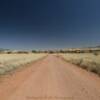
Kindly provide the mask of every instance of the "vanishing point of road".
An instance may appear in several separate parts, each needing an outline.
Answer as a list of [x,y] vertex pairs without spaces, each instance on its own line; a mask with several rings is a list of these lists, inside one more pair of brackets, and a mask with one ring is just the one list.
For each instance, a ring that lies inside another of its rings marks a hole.
[[21,69],[9,75],[5,75],[4,77],[0,77],[0,100],[100,100],[100,77],[90,72],[88,72],[74,65],[70,64],[62,59],[54,55],[48,55],[48,56],[36,62],[35,62],[28,67],[26,67],[21,70]]

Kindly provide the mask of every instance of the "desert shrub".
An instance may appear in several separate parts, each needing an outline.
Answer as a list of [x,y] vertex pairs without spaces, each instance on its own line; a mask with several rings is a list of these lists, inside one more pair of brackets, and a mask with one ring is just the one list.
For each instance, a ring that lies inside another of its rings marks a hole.
[[96,62],[96,67],[91,71],[97,73],[99,76],[100,74],[100,64],[97,64]]
[[92,53],[96,56],[98,56],[100,54],[96,52]]

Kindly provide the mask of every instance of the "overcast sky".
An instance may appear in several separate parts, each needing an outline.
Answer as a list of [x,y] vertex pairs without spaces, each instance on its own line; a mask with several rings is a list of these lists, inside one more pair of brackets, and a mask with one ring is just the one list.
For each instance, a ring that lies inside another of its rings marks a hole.
[[100,0],[0,0],[0,48],[20,49],[39,49],[58,48],[77,47],[90,46],[99,45],[100,43]]

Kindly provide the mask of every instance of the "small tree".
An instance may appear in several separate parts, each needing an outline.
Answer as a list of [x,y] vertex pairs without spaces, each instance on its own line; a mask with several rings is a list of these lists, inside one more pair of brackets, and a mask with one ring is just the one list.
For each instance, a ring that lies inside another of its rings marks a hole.
[[37,53],[37,51],[36,50],[32,50],[32,53]]

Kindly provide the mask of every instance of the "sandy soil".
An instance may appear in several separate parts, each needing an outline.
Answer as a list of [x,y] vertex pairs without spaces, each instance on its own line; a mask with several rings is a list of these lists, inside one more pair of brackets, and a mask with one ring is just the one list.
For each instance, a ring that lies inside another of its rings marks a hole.
[[47,57],[36,62],[30,65],[30,67],[25,68],[22,70],[17,71],[14,73],[1,77],[0,82],[0,100],[100,100],[100,77],[96,76],[96,75],[86,71],[74,65],[68,63],[64,61],[60,58],[55,57],[57,56],[52,55],[48,55]]

